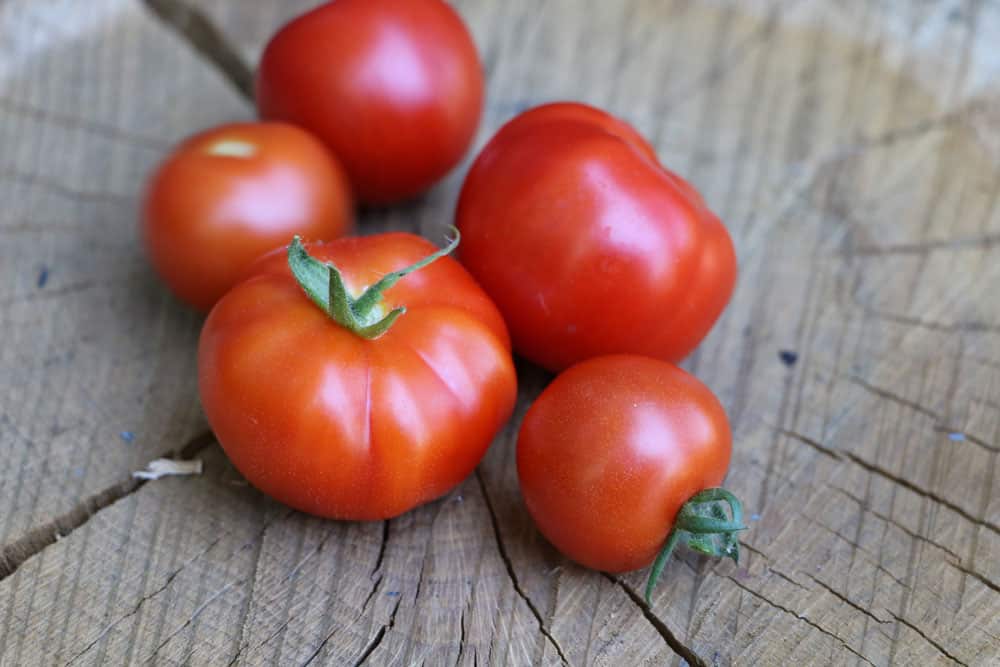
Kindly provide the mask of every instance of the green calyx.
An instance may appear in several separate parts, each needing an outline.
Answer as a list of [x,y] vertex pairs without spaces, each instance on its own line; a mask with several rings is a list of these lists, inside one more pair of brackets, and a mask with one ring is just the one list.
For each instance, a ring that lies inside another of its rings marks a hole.
[[384,334],[406,310],[405,306],[396,307],[386,314],[383,310],[382,301],[383,293],[404,277],[451,253],[459,245],[460,235],[456,228],[450,227],[453,237],[444,248],[405,268],[387,274],[374,284],[368,287],[356,298],[350,294],[339,271],[334,265],[322,262],[309,255],[300,238],[295,236],[288,248],[288,263],[292,273],[308,297],[337,323],[365,339],[374,339]]
[[[738,532],[744,530],[742,503],[730,492],[722,488],[711,488],[698,493],[687,501],[679,511],[672,531],[653,565],[645,591],[646,602],[650,603],[652,592],[670,556],[678,543],[686,543],[689,548],[707,555],[717,557],[729,557],[738,562],[739,553]],[[731,510],[731,519],[725,512],[726,505]]]

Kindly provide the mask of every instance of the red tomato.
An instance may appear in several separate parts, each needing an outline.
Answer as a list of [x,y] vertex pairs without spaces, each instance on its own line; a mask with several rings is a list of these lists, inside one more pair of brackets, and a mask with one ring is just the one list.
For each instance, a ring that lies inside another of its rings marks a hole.
[[601,111],[581,104],[559,103],[531,109],[505,125],[478,156],[465,182],[457,211],[457,225],[464,237],[461,260],[495,300],[510,328],[516,352],[554,371],[602,353],[636,353],[672,361],[680,361],[704,338],[728,302],[737,275],[734,248],[726,229],[689,184],[657,163],[653,149],[630,126]]
[[242,275],[253,261],[264,253],[286,243],[296,233],[315,239],[332,239],[342,235],[351,228],[353,213],[346,177],[338,163],[322,144],[299,128],[281,123],[242,123],[223,126],[198,134],[179,145],[150,178],[145,196],[142,226],[147,252],[160,276],[180,299],[201,310],[208,310]]
[[[260,260],[251,275],[219,300],[204,325],[199,348],[199,383],[202,401],[211,426],[230,459],[253,485],[280,501],[305,512],[338,519],[371,520],[391,517],[446,493],[472,471],[513,409],[517,385],[505,326],[493,303],[455,260],[445,257],[392,285],[400,276],[393,273],[435,250],[425,239],[395,232],[310,246],[313,260],[294,242],[287,258],[275,253]],[[320,262],[332,262],[339,270],[331,286],[330,268]]]
[[441,0],[338,0],[324,4],[292,21],[273,36],[262,57],[257,78],[256,98],[261,117],[290,121],[307,128],[327,143],[344,163],[358,196],[366,202],[383,203],[410,197],[427,189],[460,161],[474,137],[482,109],[484,84],[482,70],[474,43],[459,15]]
[[[715,502],[728,491],[714,490],[726,475],[731,453],[731,436],[725,412],[711,391],[694,377],[668,362],[632,355],[612,355],[583,361],[560,374],[542,393],[524,416],[517,445],[517,464],[523,500],[543,535],[566,556],[588,567],[617,573],[649,566],[675,527],[680,531],[699,530],[697,517],[703,515],[723,521]],[[691,546],[716,555],[736,556],[735,530],[741,529],[741,509],[735,500],[733,521],[724,526],[709,522],[709,527],[728,529],[683,535]],[[688,502],[708,488],[712,503]]]

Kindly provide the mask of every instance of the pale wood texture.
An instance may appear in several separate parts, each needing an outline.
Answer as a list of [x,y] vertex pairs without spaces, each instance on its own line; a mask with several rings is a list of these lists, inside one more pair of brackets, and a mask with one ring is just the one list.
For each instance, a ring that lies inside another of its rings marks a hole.
[[[246,97],[252,65],[271,31],[313,2],[130,0],[0,1],[0,655],[1,665],[192,664],[758,664],[991,665],[1000,659],[1000,247],[1000,6],[992,2],[734,2],[683,0],[457,1],[480,46],[489,79],[489,100],[478,146],[521,107],[557,98],[582,99],[623,115],[654,141],[665,164],[689,176],[727,223],[738,246],[742,275],[732,304],[703,347],[685,364],[717,392],[731,415],[737,445],[727,485],[744,498],[752,520],[739,567],[683,554],[668,567],[651,609],[638,598],[645,572],[619,577],[583,570],[562,559],[535,531],[521,504],[513,462],[517,416],[497,439],[478,472],[445,498],[390,522],[339,524],[290,512],[245,486],[208,435],[196,396],[194,361],[199,319],[166,295],[142,258],[134,225],[144,175],[177,139],[208,125],[254,115]],[[415,204],[364,213],[363,233],[400,227],[433,233],[449,220],[465,166]],[[138,484],[128,474],[169,451],[206,459],[205,475]],[[518,416],[549,378],[524,365]],[[799,354],[797,364],[781,363],[783,348]]]

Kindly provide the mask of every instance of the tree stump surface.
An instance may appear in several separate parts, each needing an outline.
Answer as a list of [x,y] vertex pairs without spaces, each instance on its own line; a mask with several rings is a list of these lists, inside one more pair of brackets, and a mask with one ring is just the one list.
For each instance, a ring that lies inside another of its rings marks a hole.
[[[652,140],[665,164],[690,178],[732,231],[742,270],[732,304],[704,344],[685,364],[718,394],[733,420],[734,454],[727,486],[744,499],[750,521],[739,566],[683,552],[669,564],[650,607],[640,598],[646,571],[616,576],[585,570],[564,559],[536,533],[519,496],[513,453],[520,416],[550,377],[522,362],[518,410],[475,473],[446,497],[388,522],[333,523],[290,511],[247,486],[211,438],[196,392],[196,343],[201,319],[170,297],[152,274],[138,242],[136,220],[143,179],[175,142],[209,125],[252,117],[252,67],[271,32],[315,2],[241,0],[6,0],[0,3],[0,654],[0,665],[224,664],[863,665],[994,665],[1000,662],[1000,79],[1000,5],[987,1],[874,2],[659,0],[456,1],[476,37],[488,76],[488,101],[476,148],[520,109],[555,99],[580,99],[620,114]],[[361,234],[403,228],[435,237],[449,223],[467,162],[418,202],[362,214]],[[203,459],[204,475],[139,482],[130,474],[161,455]]]

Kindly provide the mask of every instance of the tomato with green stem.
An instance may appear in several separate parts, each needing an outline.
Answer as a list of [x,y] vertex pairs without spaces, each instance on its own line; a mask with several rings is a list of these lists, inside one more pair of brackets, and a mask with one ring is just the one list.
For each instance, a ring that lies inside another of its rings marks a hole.
[[457,244],[457,238],[442,251],[412,234],[391,233],[304,246],[296,239],[286,251],[262,258],[245,279],[218,302],[205,323],[199,346],[199,389],[208,421],[232,462],[253,485],[276,499],[305,512],[340,519],[369,520],[390,518],[448,492],[471,472],[513,409],[517,385],[505,326],[494,305],[462,267],[447,255]]
[[319,141],[298,127],[281,123],[233,123],[201,132],[180,144],[157,168],[148,181],[143,207],[142,234],[151,263],[169,288],[183,301],[205,312],[233,285],[259,256],[284,244],[296,233],[313,240],[333,240],[349,231],[353,222],[353,203],[345,173],[336,158]]
[[646,591],[647,600],[672,550],[681,542],[705,554],[738,558],[737,532],[744,529],[741,504],[731,493],[719,487],[726,475],[731,453],[731,435],[725,412],[713,393],[696,378],[670,363],[636,355],[613,355],[593,358],[567,369],[548,386],[526,413],[517,442],[517,465],[523,500],[543,535],[566,556],[587,567],[616,573],[643,568],[656,561]]

